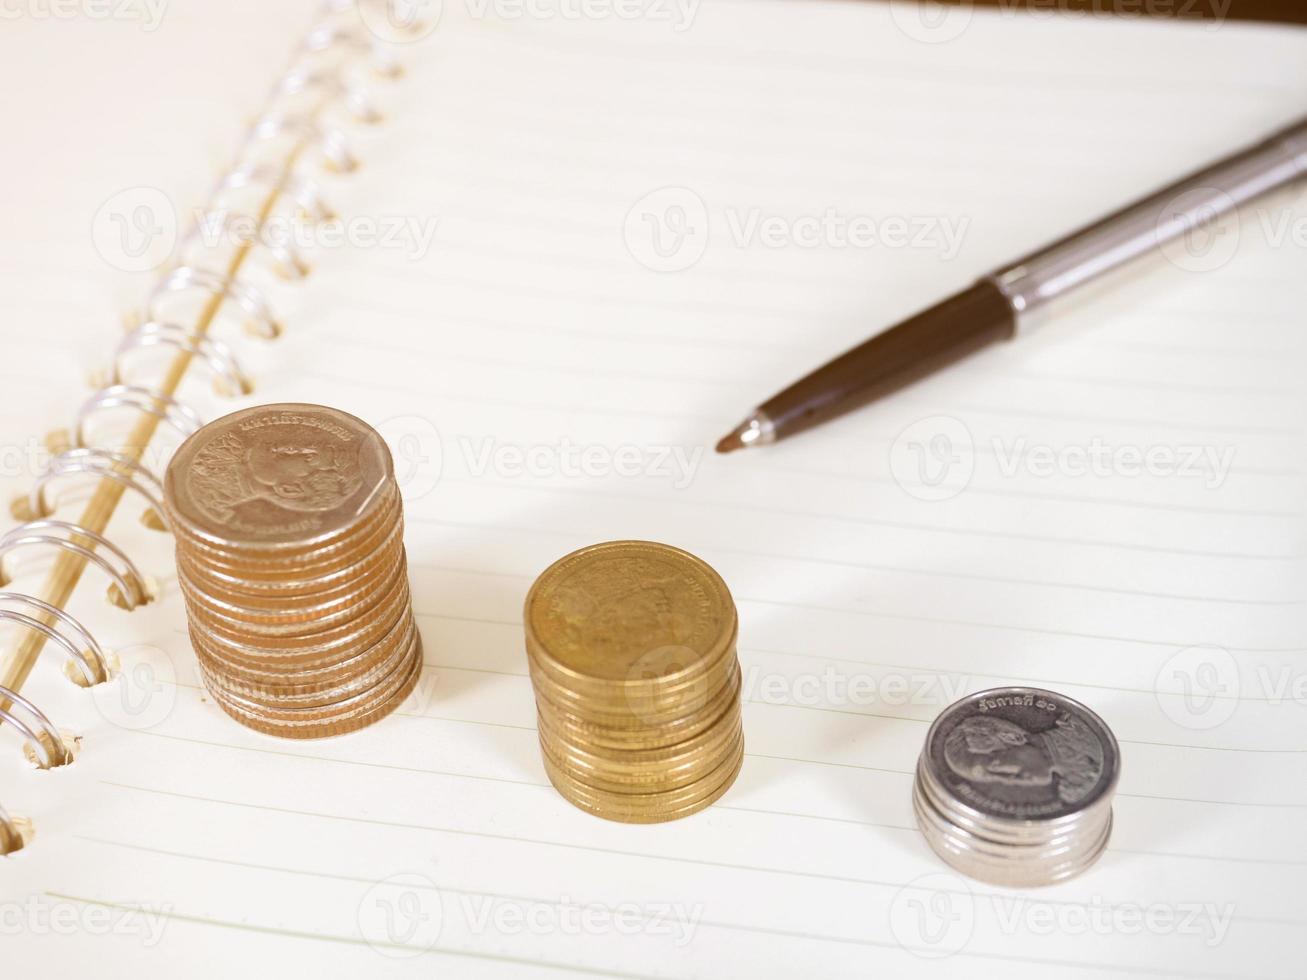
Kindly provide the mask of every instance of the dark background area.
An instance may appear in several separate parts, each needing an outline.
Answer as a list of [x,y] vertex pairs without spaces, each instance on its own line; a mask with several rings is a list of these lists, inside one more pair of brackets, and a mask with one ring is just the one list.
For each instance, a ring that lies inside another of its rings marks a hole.
[[[1124,17],[1163,16],[1203,20],[1219,19],[1223,13],[1226,18],[1234,19],[1307,24],[1307,0],[972,0],[975,6],[1004,6],[1010,9],[1030,8],[1044,11],[1058,10],[1111,13]],[[966,4],[969,0],[939,0],[944,3]]]

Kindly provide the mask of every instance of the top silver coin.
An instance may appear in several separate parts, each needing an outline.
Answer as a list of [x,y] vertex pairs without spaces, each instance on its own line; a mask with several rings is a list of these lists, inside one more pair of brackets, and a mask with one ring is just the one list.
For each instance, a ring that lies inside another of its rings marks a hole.
[[956,803],[990,820],[1045,821],[1074,816],[1111,796],[1119,775],[1119,750],[1115,737],[1098,716],[1074,699],[1036,688],[1012,687],[982,691],[953,704],[938,717],[929,730],[923,760],[931,776]]

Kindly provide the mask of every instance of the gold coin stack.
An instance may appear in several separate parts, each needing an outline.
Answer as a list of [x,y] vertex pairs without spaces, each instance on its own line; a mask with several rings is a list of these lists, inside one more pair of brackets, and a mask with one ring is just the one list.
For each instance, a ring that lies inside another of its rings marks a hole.
[[404,547],[402,505],[389,451],[380,436],[360,419],[332,409],[303,403],[253,407],[213,422],[189,437],[174,456],[165,479],[165,509],[176,540],[178,581],[187,606],[191,640],[207,690],[226,713],[248,727],[272,735],[304,739],[342,734],[368,726],[397,707],[413,689],[422,666],[421,641],[413,618]]
[[579,808],[605,818],[630,823],[653,823],[677,819],[705,809],[729,789],[741,768],[744,747],[740,704],[741,674],[736,653],[738,616],[727,586],[710,566],[684,551],[654,542],[625,541],[600,544],[569,554],[546,570],[533,585],[525,604],[526,649],[537,704],[539,736],[546,773],[562,795]]

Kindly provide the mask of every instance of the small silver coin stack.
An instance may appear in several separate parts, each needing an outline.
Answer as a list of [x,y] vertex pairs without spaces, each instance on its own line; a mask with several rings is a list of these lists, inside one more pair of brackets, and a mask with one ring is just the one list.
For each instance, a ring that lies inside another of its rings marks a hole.
[[1109,728],[1095,713],[1070,698],[1040,689],[1013,687],[978,692],[950,706],[932,724],[916,769],[913,797],[915,816],[928,844],[950,866],[969,877],[997,885],[1025,887],[1049,884],[1073,877],[1092,865],[1105,850],[1112,828],[1112,798],[1119,776],[1119,747]]

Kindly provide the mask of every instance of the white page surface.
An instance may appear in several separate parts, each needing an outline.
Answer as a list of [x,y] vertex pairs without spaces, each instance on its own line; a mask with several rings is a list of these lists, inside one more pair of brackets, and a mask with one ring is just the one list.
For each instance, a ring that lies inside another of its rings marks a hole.
[[[282,742],[239,729],[198,688],[166,542],[121,515],[113,527],[166,593],[158,606],[129,615],[105,608],[89,575],[75,602],[122,659],[125,679],[96,698],[68,686],[48,653],[28,690],[84,743],[79,761],[59,772],[28,773],[15,751],[0,760],[4,806],[36,822],[32,846],[4,864],[5,962],[17,976],[40,970],[229,976],[238,963],[331,976],[444,970],[456,975],[914,975],[1282,977],[1297,976],[1307,783],[1303,584],[1303,198],[1287,196],[1043,327],[820,430],[764,451],[716,457],[710,447],[748,408],[817,363],[1007,260],[1296,118],[1307,94],[1307,35],[1284,29],[974,13],[966,21],[916,26],[903,9],[865,3],[702,3],[688,20],[503,16],[452,3],[428,40],[400,50],[407,77],[378,87],[388,121],[357,136],[364,169],[322,187],[344,219],[397,230],[391,241],[315,248],[310,280],[271,288],[289,331],[274,347],[242,346],[261,401],[320,401],[365,417],[393,438],[407,493],[408,551],[427,664],[419,691],[397,714],[364,733],[318,743]],[[735,787],[707,813],[656,828],[603,823],[569,806],[548,784],[539,760],[521,628],[521,600],[538,571],[575,547],[613,538],[654,538],[694,551],[722,572],[740,607],[747,760]],[[1112,847],[1084,877],[1041,891],[1002,890],[958,877],[931,854],[912,822],[911,773],[929,722],[956,697],[1011,682],[1054,688],[1098,710],[1123,743]],[[11,445],[67,422],[84,391],[73,365],[115,342],[112,290],[137,282],[86,249],[85,223],[118,180],[28,254],[10,244],[4,287],[33,329],[6,333],[10,372],[33,394],[3,422]],[[278,12],[257,42],[274,56],[241,69],[239,92],[226,96],[224,51],[241,49],[253,19],[181,4],[138,57],[147,61],[187,24],[202,25],[173,84],[212,106],[229,142],[177,156],[193,173],[144,175],[189,207],[211,178],[312,11]],[[82,245],[87,289],[68,289],[53,239]],[[28,157],[6,162],[11,180],[59,190]],[[188,391],[210,416],[230,409],[196,383]],[[144,117],[158,93],[123,82]],[[17,212],[29,231],[48,220],[34,204]]]

